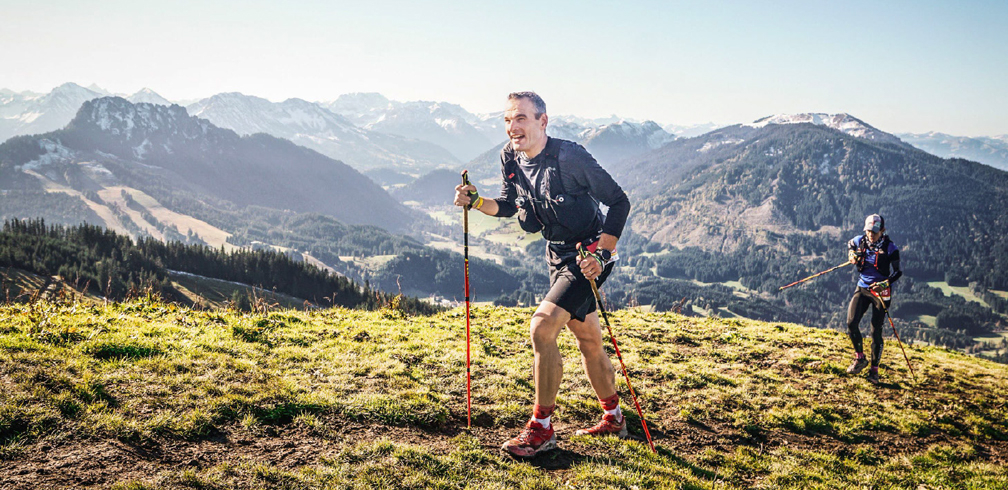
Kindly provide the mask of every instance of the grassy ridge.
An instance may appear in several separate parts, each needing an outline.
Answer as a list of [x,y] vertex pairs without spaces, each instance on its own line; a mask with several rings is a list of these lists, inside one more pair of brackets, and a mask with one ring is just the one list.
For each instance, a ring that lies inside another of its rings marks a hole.
[[[572,437],[574,428],[593,423],[600,413],[569,333],[560,336],[565,372],[556,419],[563,451],[528,464],[499,457],[494,448],[526,420],[531,396],[531,349],[527,336],[528,309],[476,308],[473,317],[473,433],[458,433],[465,424],[464,318],[459,310],[409,318],[394,310],[370,312],[340,309],[311,312],[288,310],[263,315],[197,311],[147,300],[101,306],[44,303],[0,306],[0,464],[13,468],[41,445],[54,446],[112,439],[136,445],[304,430],[341,448],[294,468],[243,457],[196,468],[165,467],[153,474],[118,482],[120,488],[230,488],[256,486],[295,488],[427,488],[555,488],[567,485],[590,488],[708,488],[850,486],[1008,488],[1008,367],[942,349],[913,347],[909,352],[921,383],[915,387],[897,346],[886,344],[880,388],[843,372],[850,351],[847,337],[831,331],[737,319],[702,319],[627,311],[615,312],[613,319],[624,357],[661,450],[653,456],[640,441]],[[418,437],[354,438],[349,427],[393,428]],[[639,419],[629,414],[631,433],[640,433]],[[635,412],[626,397],[623,411]]]

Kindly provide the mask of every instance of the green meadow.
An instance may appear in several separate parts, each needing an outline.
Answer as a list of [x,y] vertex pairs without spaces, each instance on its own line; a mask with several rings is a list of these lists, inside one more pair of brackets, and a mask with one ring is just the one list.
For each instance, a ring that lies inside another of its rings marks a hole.
[[913,488],[1008,488],[1008,367],[932,346],[908,347],[916,383],[893,339],[886,344],[879,387],[843,371],[851,356],[847,336],[833,331],[739,319],[703,318],[625,310],[612,313],[614,330],[658,450],[651,453],[621,375],[617,376],[632,436],[626,440],[573,436],[575,429],[595,423],[600,413],[569,332],[560,336],[565,372],[555,417],[561,448],[526,462],[501,455],[497,447],[520,429],[530,412],[532,354],[527,330],[531,309],[477,307],[472,314],[472,428],[466,428],[465,311],[457,309],[431,316],[407,316],[392,307],[380,311],[284,309],[260,314],[192,310],[148,298],[109,304],[58,303],[0,305],[0,473],[12,488],[79,487],[130,489],[177,488],[460,488]]

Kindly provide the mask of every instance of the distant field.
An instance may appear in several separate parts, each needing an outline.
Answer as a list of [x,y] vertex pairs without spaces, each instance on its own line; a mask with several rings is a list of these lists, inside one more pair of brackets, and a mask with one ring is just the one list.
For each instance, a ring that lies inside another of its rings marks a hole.
[[[145,208],[155,219],[168,226],[174,225],[181,234],[185,235],[190,230],[209,245],[215,248],[223,247],[228,251],[239,248],[227,242],[231,234],[201,220],[169,210],[151,196],[137,189],[124,187],[111,187],[115,192],[115,196],[119,196],[121,188],[126,190],[137,203]],[[105,194],[100,194],[104,200]]]
[[994,289],[990,290],[989,291],[1003,298],[1008,299],[1008,291],[992,290]]
[[974,337],[974,341],[979,342],[987,342],[1000,343],[1003,339],[1008,338],[1008,332],[1001,332],[995,333],[989,336],[979,337]]
[[742,285],[740,281],[737,280],[721,282],[717,282],[707,283],[694,279],[689,280],[694,284],[704,286],[721,285],[734,289],[733,295],[744,298],[754,296],[759,294],[759,292],[749,289]]
[[981,337],[976,337],[972,340],[979,343],[984,342],[988,342],[994,345],[995,349],[980,351],[980,354],[992,356],[997,354],[997,350],[1001,348],[1001,344],[1008,336],[1008,332],[999,332],[1001,333],[996,333],[989,336]]
[[[443,240],[435,240],[427,243],[427,246],[443,250],[453,251],[463,255],[464,252],[464,245],[453,241]],[[490,253],[485,251],[480,247],[474,245],[470,245],[469,250],[470,257],[476,257],[487,260],[493,261],[499,265],[503,265],[504,257],[499,255]]]
[[344,256],[339,256],[340,261],[351,263],[358,267],[364,268],[370,270],[376,270],[380,268],[397,256],[394,254],[389,254],[385,255],[376,255],[364,257]]
[[527,233],[521,229],[516,219],[511,218],[509,219],[501,219],[499,227],[491,232],[486,233],[481,237],[492,242],[504,245],[518,252],[524,251],[529,244],[543,240],[541,233]]
[[189,274],[173,272],[169,274],[174,286],[195,304],[199,304],[204,307],[223,308],[231,298],[236,290],[247,297],[263,298],[268,304],[280,307],[298,309],[304,307],[304,300],[247,285]]
[[[447,225],[456,226],[461,230],[463,227],[463,213],[462,208],[440,206],[435,208],[418,208],[433,218]],[[472,235],[480,235],[488,231],[494,230],[502,224],[502,218],[488,216],[476,210],[469,211],[469,230]]]
[[947,282],[941,281],[932,281],[925,283],[930,286],[940,289],[946,296],[950,296],[954,294],[961,296],[967,300],[977,302],[986,307],[990,307],[984,300],[978,297],[967,287],[957,287],[949,285]]

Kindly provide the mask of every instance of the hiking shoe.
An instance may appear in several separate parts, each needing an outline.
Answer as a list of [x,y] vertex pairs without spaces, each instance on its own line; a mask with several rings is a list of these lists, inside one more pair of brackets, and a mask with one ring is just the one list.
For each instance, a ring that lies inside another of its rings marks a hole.
[[624,416],[617,424],[616,416],[611,414],[605,413],[598,424],[592,427],[584,429],[578,429],[575,434],[578,435],[603,436],[608,435],[615,435],[621,438],[626,438],[628,433],[626,426],[626,420]]
[[880,378],[877,371],[870,371],[866,378],[868,381],[874,385],[876,385],[880,384]]
[[518,457],[529,458],[539,453],[557,448],[557,441],[552,424],[548,429],[544,429],[541,424],[533,420],[529,420],[522,432],[516,437],[511,439],[504,443],[501,449],[505,452]]
[[865,356],[861,358],[856,358],[852,363],[847,369],[846,372],[850,374],[859,374],[863,369],[869,365],[869,362]]

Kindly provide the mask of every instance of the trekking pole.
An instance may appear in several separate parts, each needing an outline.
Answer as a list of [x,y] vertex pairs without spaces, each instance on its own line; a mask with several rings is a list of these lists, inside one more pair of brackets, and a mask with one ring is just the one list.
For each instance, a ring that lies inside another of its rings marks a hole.
[[[657,453],[652,440],[644,415],[633,388],[609,321],[601,296],[594,279],[588,279],[589,282],[605,324],[609,333],[610,338],[621,367],[623,373],[638,414],[641,420],[642,426],[649,445],[653,452]],[[576,246],[581,258],[586,257],[588,252],[578,243]]]
[[[469,269],[468,242],[469,234],[468,214],[469,206],[463,206],[464,238],[464,269],[465,279],[464,283],[465,291],[466,313],[466,374],[467,396],[467,428],[471,428],[471,384],[470,361],[470,302]],[[470,185],[467,170],[463,170],[461,174],[463,185]]]
[[780,291],[805,282],[825,274],[849,265],[853,265],[849,262],[844,263],[836,266],[826,270],[822,271],[779,288],[779,292]]
[[880,295],[873,291],[875,290],[868,288],[872,295],[879,299],[886,316],[890,323],[894,333],[894,335],[897,340],[905,359],[914,379],[914,383],[917,384],[917,379],[914,371],[900,339],[893,321]]

